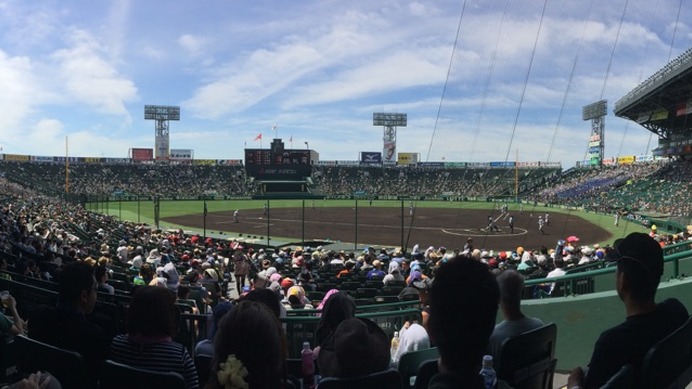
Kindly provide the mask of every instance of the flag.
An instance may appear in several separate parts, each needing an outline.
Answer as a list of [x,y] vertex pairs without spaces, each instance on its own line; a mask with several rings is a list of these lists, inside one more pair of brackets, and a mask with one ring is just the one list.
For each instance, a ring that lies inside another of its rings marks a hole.
[[208,212],[206,200],[204,203],[204,215],[206,216]]
[[[292,136],[291,134],[289,141],[291,144],[292,142]],[[1,146],[0,149],[1,151]]]
[[255,137],[254,141],[259,140],[263,139],[262,138],[262,134],[260,133]]

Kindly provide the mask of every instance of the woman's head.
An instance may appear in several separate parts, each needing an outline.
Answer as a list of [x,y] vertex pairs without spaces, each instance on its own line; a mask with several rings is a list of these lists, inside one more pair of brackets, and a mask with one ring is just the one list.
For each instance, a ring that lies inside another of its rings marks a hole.
[[177,331],[176,319],[178,314],[178,310],[175,306],[176,296],[172,291],[164,287],[148,286],[139,287],[134,293],[127,314],[127,329],[129,335],[166,336],[174,337]]
[[251,388],[275,387],[285,375],[286,341],[282,327],[277,317],[265,304],[253,301],[240,301],[235,308],[221,319],[214,343],[215,351],[211,380],[216,383],[215,387],[223,387],[225,383],[219,383],[216,374],[220,364],[226,362],[230,355],[241,361],[249,373],[246,380]]
[[316,331],[316,336],[318,345],[321,345],[331,332],[335,330],[338,325],[344,320],[355,317],[356,306],[355,301],[351,296],[344,292],[336,292],[329,297],[325,303]]

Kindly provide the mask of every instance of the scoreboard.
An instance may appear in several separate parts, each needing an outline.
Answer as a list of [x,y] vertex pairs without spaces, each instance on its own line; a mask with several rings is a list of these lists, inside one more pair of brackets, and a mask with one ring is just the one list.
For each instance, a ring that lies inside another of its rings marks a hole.
[[273,151],[268,149],[245,149],[245,165],[247,175],[256,179],[275,180],[302,180],[311,175],[310,150],[277,150]]

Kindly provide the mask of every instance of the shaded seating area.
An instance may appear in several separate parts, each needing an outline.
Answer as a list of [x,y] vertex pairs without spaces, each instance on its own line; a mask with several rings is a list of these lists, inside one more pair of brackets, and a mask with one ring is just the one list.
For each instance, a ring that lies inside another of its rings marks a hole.
[[692,380],[692,316],[683,325],[674,332],[653,346],[646,354],[642,367],[642,374],[641,381],[642,387],[675,388],[685,388]]
[[398,371],[393,369],[390,369],[385,371],[359,377],[351,378],[332,378],[334,377],[323,378],[319,383],[317,387],[319,389],[349,389],[353,388],[364,389],[382,389],[386,388],[391,389],[398,389],[402,388],[401,377]]
[[555,356],[555,349],[557,334],[557,326],[553,323],[538,328],[507,339],[502,344],[500,355],[495,364],[498,378],[506,381],[508,385],[516,389],[551,389],[557,360]]
[[111,360],[106,360],[103,366],[100,379],[99,389],[144,389],[155,388],[178,389],[187,389],[185,379],[179,374],[175,372],[160,372],[137,368],[128,365],[115,362]]
[[90,374],[83,358],[79,353],[60,348],[22,336],[16,336],[14,342],[14,350],[17,364],[16,367],[17,371],[20,376],[29,374],[40,370],[47,371],[59,380],[63,388],[95,388],[95,382],[91,381],[89,377],[97,377],[93,374]]
[[429,361],[435,361],[436,364],[439,354],[437,347],[432,347],[432,348],[408,352],[401,355],[397,369],[401,376],[403,388],[415,388],[416,381],[421,365]]
[[633,386],[634,380],[634,372],[632,366],[628,364],[624,366],[603,385],[600,389],[618,389],[629,388]]

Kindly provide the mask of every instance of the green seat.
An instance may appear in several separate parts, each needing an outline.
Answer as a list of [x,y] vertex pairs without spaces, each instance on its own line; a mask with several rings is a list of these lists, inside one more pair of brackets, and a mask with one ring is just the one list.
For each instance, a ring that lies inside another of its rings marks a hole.
[[438,366],[438,361],[433,359],[421,363],[418,369],[418,374],[416,378],[415,385],[415,389],[423,389],[428,388],[428,384],[434,375],[438,374],[439,371]]
[[602,386],[601,385],[600,389],[624,389],[631,388],[633,384],[634,380],[634,373],[632,365],[626,364]]
[[179,374],[175,372],[160,372],[143,369],[120,363],[115,362],[111,360],[106,360],[103,367],[100,379],[100,389],[134,389],[155,388],[178,389],[185,389],[187,386],[183,377]]
[[555,323],[550,323],[543,326],[504,340],[501,347],[500,356],[495,360],[498,379],[504,380],[512,387],[516,389],[524,389],[533,388],[548,389],[552,388],[553,377],[556,363],[555,354],[555,348],[557,333],[557,327]]
[[382,388],[397,389],[402,388],[399,373],[393,369],[389,369],[384,371],[375,373],[365,376],[350,378],[341,378],[327,377],[322,379],[317,386],[318,389],[348,389],[352,388],[367,389],[384,389]]
[[415,381],[421,364],[430,360],[435,360],[439,358],[439,352],[436,346],[431,348],[408,352],[401,355],[398,366],[398,370],[402,379],[403,388],[415,388]]
[[642,367],[641,379],[642,387],[686,387],[692,380],[692,317],[690,317],[682,326],[650,348],[645,357]]
[[89,388],[94,387],[95,383],[91,379],[95,379],[95,376],[88,374],[88,368],[82,356],[77,352],[64,349],[47,344],[34,339],[22,336],[16,336],[14,339],[15,350],[17,359],[17,370],[22,375],[27,375],[40,370],[50,372],[61,384],[65,388]]

